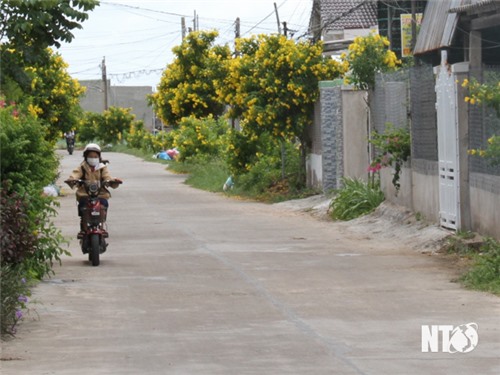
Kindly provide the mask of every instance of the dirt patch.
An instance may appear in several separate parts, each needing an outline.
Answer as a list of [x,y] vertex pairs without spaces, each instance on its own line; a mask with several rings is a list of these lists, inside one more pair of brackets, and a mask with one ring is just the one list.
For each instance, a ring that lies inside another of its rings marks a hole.
[[321,220],[330,221],[339,229],[349,233],[362,240],[381,240],[395,242],[402,246],[427,254],[438,254],[446,243],[446,239],[454,234],[432,223],[417,219],[414,213],[400,206],[384,201],[373,213],[347,222],[333,221],[328,213],[331,198],[324,195],[317,195],[305,199],[293,200],[276,204],[275,206],[285,210],[306,213]]

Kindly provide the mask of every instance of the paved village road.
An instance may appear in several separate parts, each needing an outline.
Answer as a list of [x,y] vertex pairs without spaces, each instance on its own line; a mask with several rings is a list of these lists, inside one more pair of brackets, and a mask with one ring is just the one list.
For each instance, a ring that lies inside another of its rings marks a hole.
[[[64,235],[71,236],[71,257],[66,257],[53,278],[39,284],[34,292],[36,315],[21,324],[17,339],[2,343],[2,375],[199,374],[500,374],[500,298],[483,293],[467,291],[449,280],[454,276],[437,259],[403,247],[395,241],[378,241],[356,238],[342,226],[281,209],[275,206],[236,200],[190,188],[183,183],[184,177],[166,172],[164,166],[125,155],[109,153],[111,174],[126,181],[113,195],[109,217],[110,245],[99,267],[90,267],[74,239],[78,225],[73,194],[62,198],[58,223]],[[479,345],[470,353],[421,353],[421,325],[458,325],[470,322],[478,323]],[[81,161],[81,152],[62,160],[62,178]]]

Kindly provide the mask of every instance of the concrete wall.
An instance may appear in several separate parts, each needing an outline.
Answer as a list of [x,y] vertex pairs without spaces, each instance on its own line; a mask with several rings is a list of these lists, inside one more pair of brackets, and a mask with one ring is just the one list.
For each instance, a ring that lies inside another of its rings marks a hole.
[[472,230],[483,234],[492,236],[500,240],[500,176],[496,176],[477,173],[471,173],[470,178],[470,194],[471,220]]
[[315,109],[314,123],[309,135],[312,141],[311,150],[307,160],[307,183],[309,187],[319,188],[325,191],[341,188],[341,178],[345,176],[366,179],[369,162],[368,153],[368,138],[367,121],[366,92],[352,89],[347,87],[342,87],[342,81],[320,82],[320,100]]
[[[105,100],[104,95],[104,85],[102,80],[83,80],[78,82],[86,88],[86,92],[80,99],[80,104],[83,109],[87,111],[98,113],[102,113],[105,109],[104,104]],[[109,92],[110,81],[108,81],[108,94]],[[109,105],[109,93],[108,95],[108,107]]]
[[306,161],[307,181],[307,186],[311,188],[318,189],[323,190],[322,179],[323,181],[322,172],[322,155],[313,153],[310,153],[307,157]]
[[154,116],[152,108],[147,103],[147,96],[152,94],[152,86],[111,86],[110,91],[110,105],[117,107],[132,108],[132,113],[136,116],[136,120],[141,120],[144,122],[146,129],[153,129],[153,122]]
[[367,170],[369,165],[368,140],[368,115],[366,102],[367,94],[365,91],[356,90],[346,87],[342,87],[343,126],[343,143],[344,153],[343,158],[344,172],[344,176],[354,178],[360,178],[366,180],[368,175]]
[[413,210],[419,213],[427,220],[439,222],[439,187],[438,162],[417,159],[412,161],[412,200]]
[[387,200],[398,205],[404,206],[410,210],[413,210],[413,202],[412,189],[413,185],[412,180],[413,177],[411,168],[403,167],[399,177],[400,189],[398,193],[392,182],[394,174],[394,169],[390,167],[381,168],[380,175],[381,188]]
[[[153,129],[154,114],[152,108],[147,105],[147,95],[152,94],[152,86],[110,86],[110,82],[108,79],[108,107],[112,106],[116,107],[131,108],[131,113],[136,116],[136,120],[143,120],[147,129]],[[83,80],[79,83],[86,88],[86,92],[80,101],[80,104],[85,111],[100,113],[104,112],[104,86],[102,80]]]

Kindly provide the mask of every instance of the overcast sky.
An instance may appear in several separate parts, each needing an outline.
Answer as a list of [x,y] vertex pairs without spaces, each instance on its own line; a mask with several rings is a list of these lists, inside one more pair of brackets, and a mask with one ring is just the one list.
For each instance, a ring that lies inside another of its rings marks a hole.
[[181,43],[181,17],[185,16],[187,27],[192,27],[195,10],[199,18],[199,30],[217,29],[220,35],[217,43],[233,43],[235,32],[235,21],[238,16],[241,21],[241,35],[245,37],[254,34],[277,32],[277,22],[274,10],[274,2],[278,7],[280,22],[286,21],[289,29],[296,31],[296,37],[307,32],[313,0],[141,0],[101,0],[101,5],[89,14],[89,19],[83,23],[83,29],[74,31],[75,38],[72,43],[63,45],[58,51],[69,65],[68,71],[76,79],[101,79],[100,63],[105,55],[108,77],[113,85],[143,85],[156,87],[161,77],[161,72],[173,59],[172,48]]

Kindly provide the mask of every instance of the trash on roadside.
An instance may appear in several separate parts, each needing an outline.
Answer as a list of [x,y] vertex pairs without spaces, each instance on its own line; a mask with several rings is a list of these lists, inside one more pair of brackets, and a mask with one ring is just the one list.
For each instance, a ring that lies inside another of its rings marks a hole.
[[175,148],[171,149],[170,149],[166,151],[168,156],[172,159],[174,160],[177,159],[178,155],[179,155],[179,151]]
[[60,194],[60,188],[56,185],[54,184],[50,184],[50,185],[44,187],[42,195],[44,196],[51,197],[58,197]]
[[171,149],[164,151],[162,151],[152,156],[156,159],[169,160],[174,160],[178,157],[179,153],[179,151],[178,150],[174,148],[175,149]]
[[226,181],[223,186],[223,190],[226,191],[232,189],[234,187],[234,183],[232,178],[230,175]]
[[158,153],[153,157],[155,158],[165,160],[172,160],[172,158],[168,155],[166,151],[162,151]]

